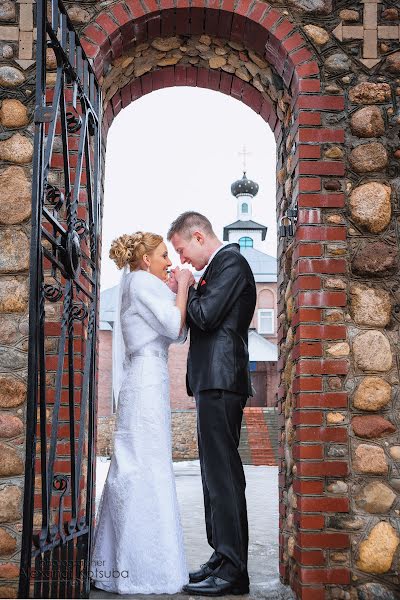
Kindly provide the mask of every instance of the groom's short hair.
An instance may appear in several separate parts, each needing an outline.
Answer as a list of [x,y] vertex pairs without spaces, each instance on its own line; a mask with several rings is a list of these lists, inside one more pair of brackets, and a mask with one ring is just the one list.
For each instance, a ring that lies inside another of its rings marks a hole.
[[167,236],[168,241],[170,241],[174,234],[178,234],[188,238],[196,230],[200,230],[207,235],[215,237],[215,235],[211,223],[207,217],[195,211],[186,211],[177,217],[170,226]]

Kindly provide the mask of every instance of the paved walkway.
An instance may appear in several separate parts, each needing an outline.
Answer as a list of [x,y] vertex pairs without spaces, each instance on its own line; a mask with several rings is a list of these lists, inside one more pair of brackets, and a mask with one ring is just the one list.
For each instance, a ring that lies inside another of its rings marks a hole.
[[[288,588],[280,584],[278,574],[278,467],[251,466],[245,465],[247,485],[246,493],[248,506],[249,532],[249,556],[250,594],[242,597],[248,600],[292,600],[294,597]],[[200,470],[198,461],[175,463],[176,480],[185,537],[189,569],[196,569],[209,558],[211,551],[206,540]],[[128,596],[109,594],[100,590],[92,589],[90,599],[107,598],[130,598],[138,600],[196,600],[201,597],[189,596],[185,594],[167,595],[134,595]],[[101,493],[102,483],[105,478],[109,463],[98,462],[98,487],[97,494]],[[237,596],[225,596],[226,600],[240,598]]]

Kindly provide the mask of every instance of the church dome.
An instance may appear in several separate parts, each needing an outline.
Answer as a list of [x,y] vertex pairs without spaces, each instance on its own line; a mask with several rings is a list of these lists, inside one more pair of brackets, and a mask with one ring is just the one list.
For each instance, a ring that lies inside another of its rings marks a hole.
[[259,186],[255,181],[249,180],[246,176],[246,172],[244,171],[242,179],[235,181],[231,186],[231,192],[236,198],[238,195],[245,194],[250,195],[253,197],[257,194],[259,190]]

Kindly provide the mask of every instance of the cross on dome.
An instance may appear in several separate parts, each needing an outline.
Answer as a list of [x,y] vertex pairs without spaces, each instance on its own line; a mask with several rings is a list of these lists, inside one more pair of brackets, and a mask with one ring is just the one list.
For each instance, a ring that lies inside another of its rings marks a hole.
[[246,174],[246,158],[247,156],[251,156],[251,153],[246,150],[246,146],[244,144],[242,152],[238,152],[238,155],[244,157],[242,158],[243,162],[243,167],[244,177]]

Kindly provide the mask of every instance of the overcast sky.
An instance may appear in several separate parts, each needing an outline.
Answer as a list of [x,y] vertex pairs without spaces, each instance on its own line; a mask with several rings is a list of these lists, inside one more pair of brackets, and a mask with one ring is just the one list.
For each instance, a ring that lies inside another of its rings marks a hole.
[[[153,92],[134,102],[116,117],[108,134],[105,180],[105,199],[103,225],[103,243],[101,285],[102,290],[117,284],[121,274],[108,256],[111,241],[117,236],[139,230],[157,232],[165,237],[170,224],[184,210],[196,210],[203,213],[212,221],[216,233],[222,241],[222,230],[224,226],[237,220],[237,202],[230,192],[231,183],[242,176],[242,158],[239,154],[244,144],[250,154],[247,159],[247,176],[260,184],[259,192],[253,203],[253,220],[268,226],[265,252],[276,257],[275,184],[275,141],[269,126],[252,110],[242,103],[219,92],[189,87],[173,87]],[[172,263],[179,264],[179,259],[168,242]]]

